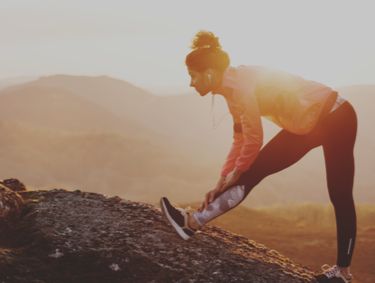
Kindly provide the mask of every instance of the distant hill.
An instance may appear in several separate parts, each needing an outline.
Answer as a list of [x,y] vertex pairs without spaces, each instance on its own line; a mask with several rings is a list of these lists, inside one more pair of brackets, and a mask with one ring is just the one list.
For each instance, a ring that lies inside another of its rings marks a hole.
[[6,89],[0,92],[0,119],[27,124],[33,127],[42,127],[55,130],[78,132],[97,131],[105,131],[126,132],[130,135],[136,134],[139,125],[120,119],[104,107],[71,92],[64,88],[60,88],[30,84]]
[[20,77],[14,77],[4,78],[0,79],[0,90],[4,89],[11,86],[21,84],[27,82],[32,81],[36,79],[36,77],[22,76],[18,76]]
[[125,81],[105,76],[99,76],[95,77],[85,76],[57,75],[52,76],[45,76],[22,86],[24,87],[37,86],[50,87],[59,89],[63,89],[97,104],[107,109],[120,117],[125,117],[126,119],[130,119],[134,116],[141,116],[142,114],[141,110],[147,102],[151,101],[154,97],[153,95],[142,89]]
[[[75,127],[85,130],[96,129],[108,131],[115,130],[124,135],[140,137],[152,140],[157,144],[168,142],[170,133],[165,136],[165,131],[158,129],[164,129],[163,125],[156,125],[147,111],[158,112],[158,109],[151,109],[147,106],[159,98],[128,82],[106,76],[92,77],[88,76],[54,75],[42,77],[33,81],[10,87],[0,92],[0,102],[6,104],[5,97],[14,97],[16,93],[20,100],[25,94],[32,103],[25,104],[22,108],[27,108],[27,114],[30,124],[35,123],[39,125],[41,121],[34,121],[34,111],[42,120],[48,117],[52,118],[50,122],[44,121],[53,127],[59,128],[70,127],[71,121],[76,121]],[[165,145],[172,149],[178,146],[172,142]],[[15,107],[11,104],[6,112],[10,112]],[[20,103],[17,99],[13,98],[15,104]],[[56,117],[51,117],[50,112],[54,113]],[[62,117],[68,113],[70,117]],[[50,107],[51,111],[47,112]]]
[[161,194],[178,196],[179,200],[194,198],[200,198],[199,189],[202,185],[206,187],[210,184],[205,180],[199,179],[203,167],[194,166],[186,170],[187,164],[191,164],[191,161],[161,145],[157,145],[150,141],[122,135],[118,133],[92,132],[73,133],[56,131],[44,128],[32,128],[28,125],[5,122],[0,121],[0,131],[3,137],[0,141],[0,155],[3,161],[0,165],[1,176],[9,177],[18,175],[30,183],[30,187],[48,188],[55,187],[63,187],[81,189],[89,187],[92,191],[110,194],[116,194],[136,200],[153,201],[159,199]]
[[[152,138],[157,140],[159,135],[165,137],[161,141],[170,147],[177,147],[181,150],[187,151],[186,155],[190,155],[197,151],[204,157],[211,158],[217,154],[206,150],[206,146],[211,145],[217,149],[216,142],[212,144],[212,139],[207,139],[206,135],[217,141],[224,138],[218,139],[218,132],[212,130],[210,112],[210,99],[206,98],[202,99],[194,95],[172,96],[156,96],[128,82],[105,76],[91,77],[85,76],[55,75],[42,77],[31,82],[11,87],[0,93],[0,102],[2,95],[13,93],[28,93],[39,89],[42,92],[37,95],[42,96],[40,100],[44,100],[43,96],[47,95],[52,91],[74,95],[76,99],[80,97],[85,102],[90,102],[107,110],[123,121],[137,125],[139,134],[145,133],[145,129],[155,134]],[[220,97],[216,97],[216,104],[220,104]],[[46,106],[53,99],[46,100]],[[228,144],[219,141],[220,145]],[[227,122],[231,123],[226,114]]]

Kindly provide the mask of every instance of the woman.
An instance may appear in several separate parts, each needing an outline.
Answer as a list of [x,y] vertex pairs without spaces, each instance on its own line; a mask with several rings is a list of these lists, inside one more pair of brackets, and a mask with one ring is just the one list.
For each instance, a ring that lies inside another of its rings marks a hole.
[[[200,31],[194,38],[191,52],[186,57],[186,63],[191,79],[191,84],[202,97],[209,93],[223,95],[233,118],[233,143],[215,188],[207,193],[201,207],[192,213],[187,213],[183,209],[173,207],[166,197],[161,198],[161,207],[167,218],[182,238],[187,239],[208,222],[240,204],[254,187],[265,177],[282,170],[297,162],[310,150],[319,146],[323,147],[326,168],[327,182],[330,199],[334,207],[337,227],[337,265],[323,267],[324,272],[315,276],[319,282],[351,282],[352,276],[349,270],[356,237],[356,215],[352,192],[354,175],[354,159],[353,150],[356,138],[357,120],[355,111],[350,103],[339,96],[337,92],[326,86],[300,77],[258,66],[247,66],[231,67],[228,54],[222,50],[217,37],[212,32]],[[268,143],[262,148],[263,135],[261,116],[268,118],[283,129]]]

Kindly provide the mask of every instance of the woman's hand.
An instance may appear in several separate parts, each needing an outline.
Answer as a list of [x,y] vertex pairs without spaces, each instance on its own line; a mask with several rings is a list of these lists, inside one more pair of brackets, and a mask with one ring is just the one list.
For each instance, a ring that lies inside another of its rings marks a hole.
[[228,188],[232,186],[237,182],[240,177],[242,173],[242,172],[235,168],[232,172],[227,175],[225,182],[223,185],[222,191],[223,189],[224,191]]
[[198,211],[201,212],[203,210],[207,208],[208,204],[215,200],[219,193],[219,190],[213,189],[206,194],[205,199],[200,208],[198,208]]
[[231,173],[229,173],[226,177],[222,176],[221,177],[218,182],[215,188],[207,193],[205,197],[205,199],[201,206],[198,210],[200,212],[205,209],[208,205],[210,203],[215,200],[217,196],[224,192],[227,188],[231,187],[233,184],[237,182],[240,177],[242,173],[242,172],[235,168]]
[[205,209],[211,201],[212,202],[220,193],[225,183],[226,178],[225,176],[221,176],[214,189],[210,191],[206,194],[205,199],[202,204],[200,208],[198,208],[198,211],[201,211]]

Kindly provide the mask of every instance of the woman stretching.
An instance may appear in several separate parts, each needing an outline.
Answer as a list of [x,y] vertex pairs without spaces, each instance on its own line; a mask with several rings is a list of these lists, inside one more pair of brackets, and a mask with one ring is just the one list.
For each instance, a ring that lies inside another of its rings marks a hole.
[[[200,208],[190,214],[183,209],[173,207],[167,198],[163,197],[160,202],[162,211],[180,236],[186,240],[205,224],[240,204],[254,187],[265,177],[280,171],[294,164],[313,148],[323,146],[327,183],[330,199],[334,207],[337,231],[337,264],[330,267],[324,264],[322,273],[316,275],[318,282],[351,282],[352,278],[349,269],[356,239],[356,213],[353,199],[354,159],[353,150],[356,138],[357,120],[355,111],[350,103],[339,96],[337,92],[326,86],[297,76],[259,66],[245,66],[231,67],[228,54],[222,50],[217,37],[212,32],[202,31],[197,33],[193,41],[192,50],[186,57],[186,63],[191,79],[191,85],[202,97],[209,93],[223,95],[233,118],[233,143],[215,188],[207,193],[205,199]],[[263,133],[261,116],[271,120],[283,129],[268,143],[263,147]]]

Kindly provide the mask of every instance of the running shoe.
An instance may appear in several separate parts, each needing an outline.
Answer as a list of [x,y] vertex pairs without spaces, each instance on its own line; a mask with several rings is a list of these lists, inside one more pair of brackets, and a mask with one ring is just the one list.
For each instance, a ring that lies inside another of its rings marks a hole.
[[166,197],[162,197],[160,200],[160,205],[163,213],[166,217],[170,224],[171,224],[178,234],[181,237],[185,240],[187,240],[194,235],[197,230],[194,229],[188,226],[188,212],[181,208],[176,208],[172,206],[168,199]]
[[339,267],[337,265],[331,266],[325,264],[320,268],[324,271],[321,274],[315,275],[316,280],[320,283],[351,283],[352,281],[353,276],[349,273],[349,277],[344,276],[341,271]]

